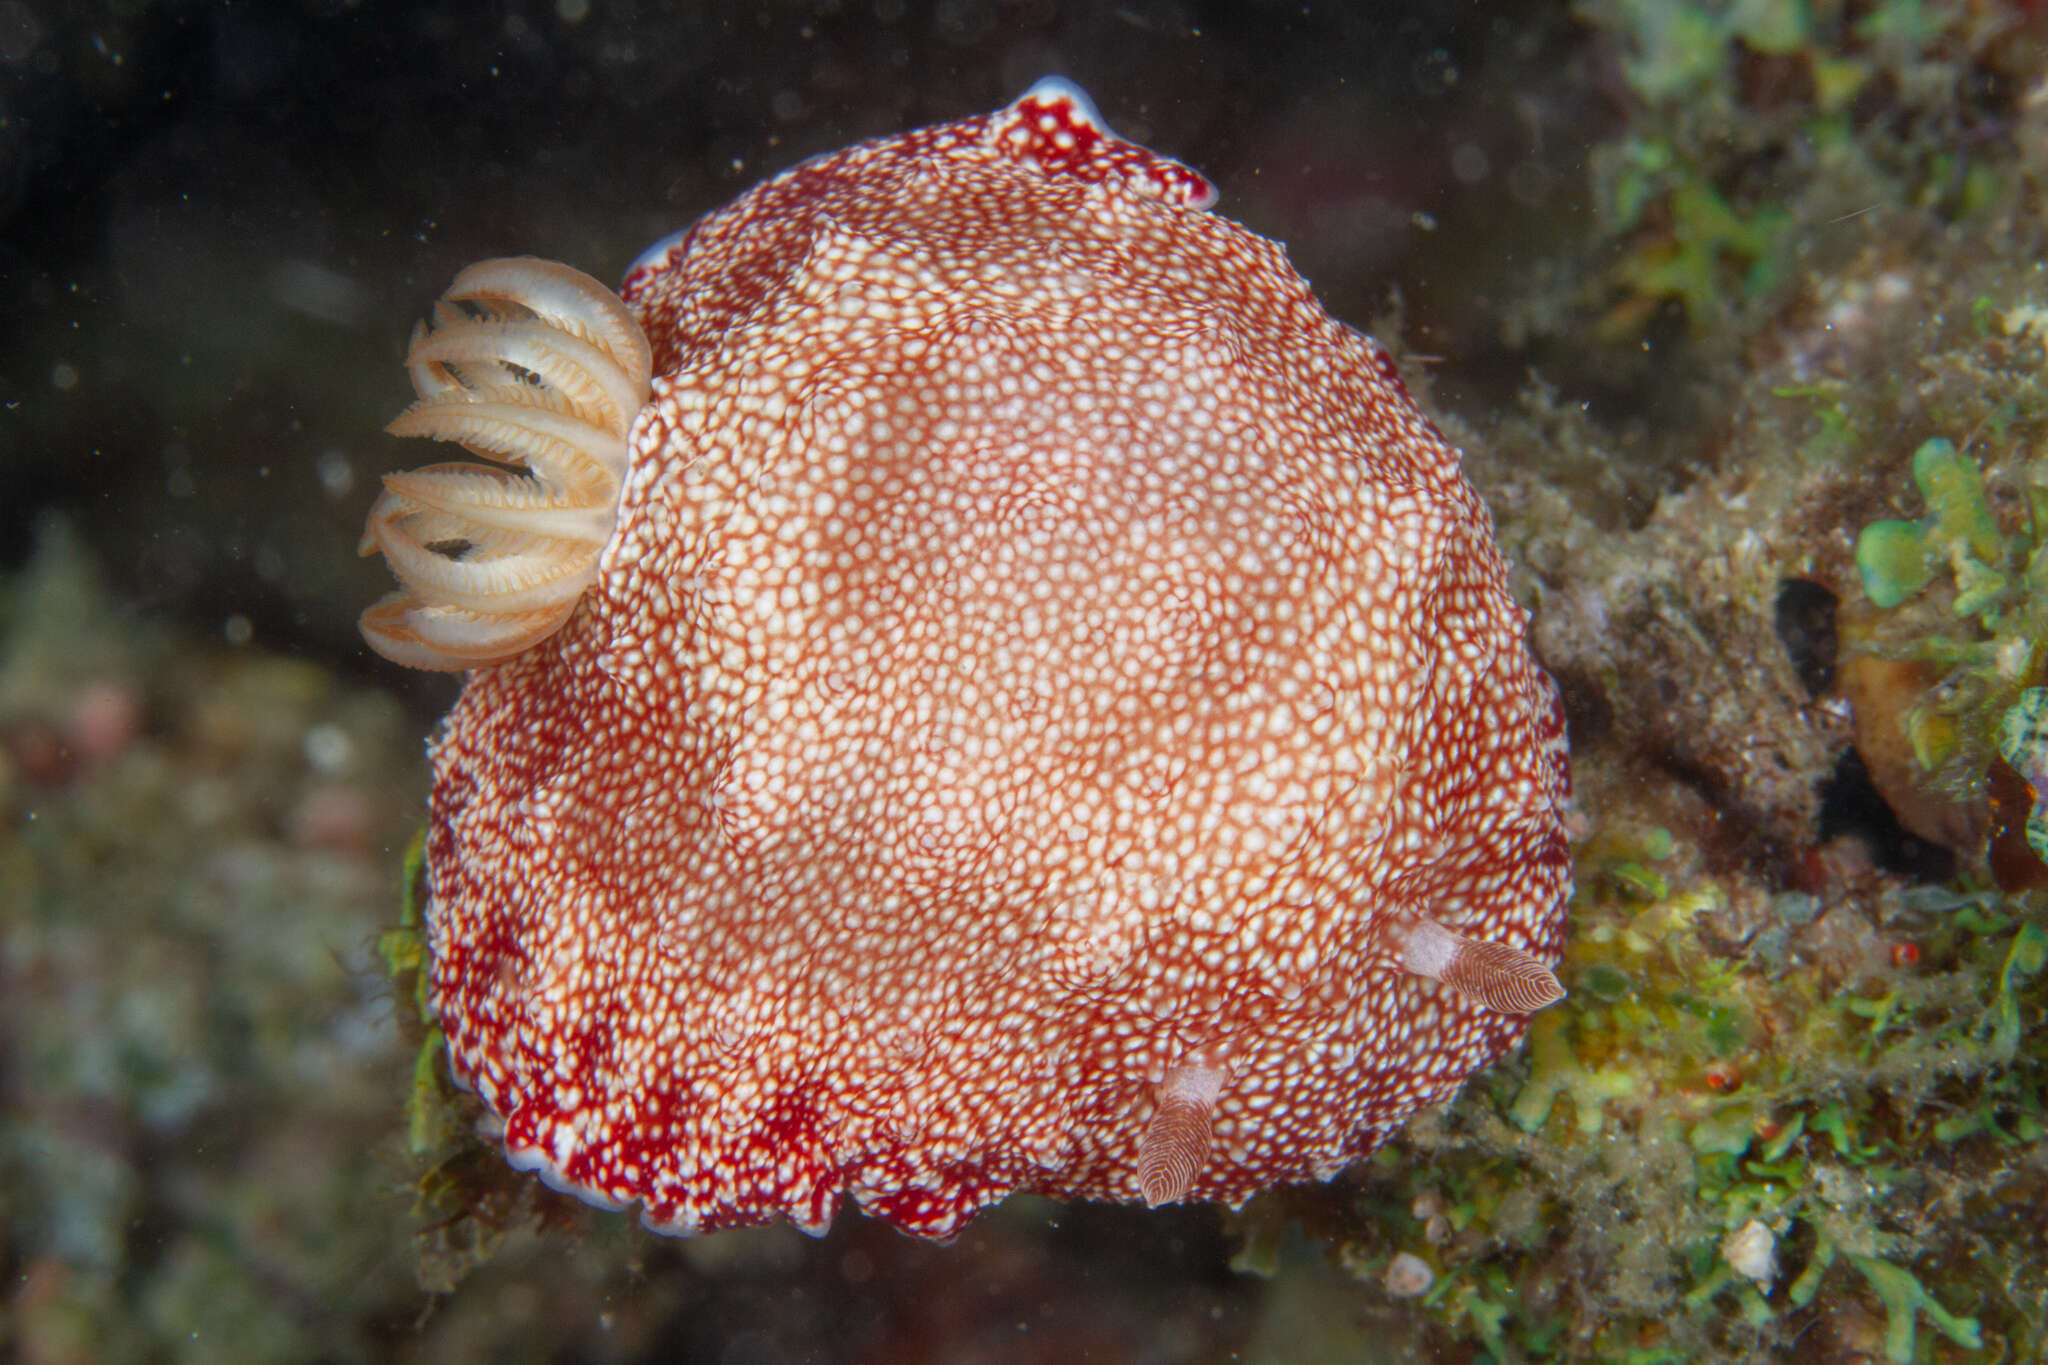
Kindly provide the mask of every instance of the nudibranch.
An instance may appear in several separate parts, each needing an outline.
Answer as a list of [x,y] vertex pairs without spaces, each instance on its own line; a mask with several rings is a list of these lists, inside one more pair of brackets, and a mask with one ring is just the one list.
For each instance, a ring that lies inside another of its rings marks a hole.
[[1047,81],[997,113],[861,144],[788,169],[640,258],[617,297],[568,267],[517,258],[462,272],[407,357],[419,400],[391,429],[454,441],[493,462],[391,476],[364,535],[404,585],[363,617],[369,643],[401,664],[470,672],[436,742],[428,851],[430,986],[455,1076],[478,1093],[514,1166],[673,1234],[786,1219],[820,1233],[844,1199],[906,1231],[942,1239],[1010,1191],[1120,1201],[1241,1201],[1274,1183],[1329,1178],[1509,1046],[1553,999],[1568,883],[1566,742],[1557,692],[1530,654],[1485,509],[1377,344],[1328,317],[1276,245],[1208,212],[1216,191],[1194,170],[1115,137],[1074,87]]

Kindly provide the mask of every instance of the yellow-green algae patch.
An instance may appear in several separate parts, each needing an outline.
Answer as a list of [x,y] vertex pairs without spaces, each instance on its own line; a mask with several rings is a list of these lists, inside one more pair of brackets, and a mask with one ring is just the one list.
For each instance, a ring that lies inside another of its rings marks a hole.
[[[2048,1341],[2048,1279],[2037,1256],[2011,1256],[2004,1242],[2045,1195],[2042,1014],[2048,1002],[2048,918],[2039,903],[1990,891],[1886,890],[1870,923],[1861,905],[1781,895],[1744,947],[1707,951],[1738,895],[1660,829],[1589,840],[1563,976],[1573,993],[1537,1019],[1526,1053],[1411,1129],[1367,1165],[1341,1202],[1296,1192],[1253,1204],[1238,1219],[1251,1269],[1296,1218],[1360,1280],[1378,1282],[1399,1253],[1421,1258],[1435,1273],[1420,1308],[1496,1360],[1570,1358],[1647,1362],[1772,1355],[1806,1339],[1824,1315],[1834,1336],[1886,1360],[2037,1358]],[[1730,1258],[1729,1246],[1753,1222],[1767,1258]],[[1930,1355],[1929,1341],[1984,1355]]]

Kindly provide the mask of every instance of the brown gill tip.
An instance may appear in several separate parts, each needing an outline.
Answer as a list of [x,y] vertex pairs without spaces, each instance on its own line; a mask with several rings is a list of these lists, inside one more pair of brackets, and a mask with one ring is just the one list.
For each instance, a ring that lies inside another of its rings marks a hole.
[[1502,1014],[1530,1014],[1562,999],[1566,993],[1551,968],[1529,952],[1504,944],[1467,938],[1425,917],[1407,928],[1401,952],[1405,970],[1442,983],[1481,1006]]
[[1182,1200],[1209,1157],[1213,1141],[1215,1103],[1227,1074],[1222,1068],[1190,1063],[1171,1069],[1155,1089],[1156,1107],[1138,1143],[1137,1174],[1142,1197],[1149,1208]]

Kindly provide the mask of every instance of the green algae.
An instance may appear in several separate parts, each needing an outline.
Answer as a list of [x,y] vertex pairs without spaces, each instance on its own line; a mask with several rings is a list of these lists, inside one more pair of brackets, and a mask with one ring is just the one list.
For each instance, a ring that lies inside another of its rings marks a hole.
[[[2048,637],[2048,457],[2030,436],[2046,428],[2038,368],[1973,419],[1976,429],[1991,432],[1974,455],[1944,437],[1930,437],[1914,451],[1911,474],[1924,511],[1917,519],[1881,518],[1863,526],[1854,549],[1863,593],[1872,610],[1860,615],[1851,644],[1855,651],[1917,668],[1918,692],[1902,700],[1868,688],[1860,724],[1903,736],[1911,755],[1910,772],[1895,764],[1888,778],[1894,788],[1915,787],[1959,812],[1973,839],[1988,829],[1991,868],[2002,883],[2015,888],[2048,882],[2048,746],[2040,719],[2048,710],[2041,640]],[[2006,338],[2032,336],[2032,305],[1986,305],[1975,319],[1967,349],[1998,353],[2009,362],[2031,359]],[[1963,849],[1974,858],[1983,845]]]
[[1607,45],[1629,108],[1624,125],[1588,155],[1594,221],[1573,297],[1557,299],[1539,330],[1608,352],[1602,368],[1621,366],[1624,347],[1643,341],[1665,358],[1681,338],[1697,364],[1725,365],[1793,295],[1834,244],[1856,238],[1839,227],[1867,213],[1929,212],[1949,221],[1985,219],[2010,197],[2012,167],[1990,144],[1965,132],[2011,120],[2014,97],[2029,83],[2032,48],[2015,37],[2024,17],[2005,6],[1943,3],[1859,7],[1799,0],[1576,0],[1572,12]]
[[[1580,883],[1562,972],[1573,993],[1535,1018],[1524,1053],[1394,1141],[1341,1212],[1278,1196],[1260,1219],[1299,1217],[1360,1277],[1378,1274],[1397,1250],[1425,1257],[1437,1278],[1419,1303],[1442,1330],[1498,1361],[1549,1358],[1625,1361],[1771,1357],[1808,1333],[1824,1305],[1869,1304],[1870,1354],[1896,1363],[1930,1359],[1928,1334],[1950,1348],[2034,1359],[2048,1346],[2047,1272],[2030,1251],[1983,1275],[1985,1239],[1954,1201],[2018,1201],[2039,1195],[2048,970],[2048,905],[1982,887],[1887,894],[1877,907],[1785,896],[1757,920],[1786,930],[1786,950],[1809,964],[1796,972],[1748,947],[1707,949],[1745,891],[1662,831],[1603,830],[1580,847]],[[1775,1273],[1755,1281],[1728,1259],[1730,1237],[1754,1221],[1769,1235]],[[1864,939],[1847,960],[1817,972],[1815,955],[1850,931]],[[1885,945],[1912,942],[1908,961]]]
[[1987,629],[1995,630],[2013,589],[2008,574],[2014,560],[2025,565],[2029,580],[2037,573],[2032,563],[2040,551],[2031,528],[2009,545],[1986,501],[1984,480],[1976,462],[1959,453],[1951,441],[1937,437],[1924,442],[1913,455],[1913,477],[1930,512],[1918,522],[1887,519],[1871,523],[1858,538],[1856,554],[1865,593],[1879,609],[1894,608],[1926,588],[1943,564],[1953,573],[1957,590],[1952,609],[1958,617],[1979,618]]
[[2000,757],[2027,783],[2033,795],[2024,820],[2024,836],[2038,859],[2048,860],[2048,688],[2032,687],[2020,693],[1998,719],[1997,747]]
[[1862,1275],[1885,1306],[1888,1317],[1885,1340],[1886,1358],[1897,1363],[1914,1361],[1918,1319],[1923,1315],[1954,1343],[1973,1350],[1983,1347],[1982,1334],[1978,1321],[1949,1313],[1915,1276],[1898,1265],[1870,1256],[1851,1256],[1847,1259]]

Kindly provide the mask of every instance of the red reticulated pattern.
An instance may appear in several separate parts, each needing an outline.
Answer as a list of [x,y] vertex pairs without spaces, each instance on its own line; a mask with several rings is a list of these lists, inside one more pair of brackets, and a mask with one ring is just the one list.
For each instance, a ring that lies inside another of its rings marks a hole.
[[1276,246],[1206,212],[1207,181],[1114,135],[1055,88],[997,113],[819,157],[746,194],[629,277],[625,294],[653,343],[656,377],[600,578],[564,631],[509,664],[475,673],[437,741],[430,841],[432,986],[456,1068],[502,1119],[509,1158],[596,1202],[639,1205],[650,1226],[679,1233],[786,1218],[821,1231],[843,1198],[912,1232],[943,1238],[1009,1191],[1136,1201],[1136,1149],[1161,1078],[1193,1057],[1225,1069],[1210,1154],[1188,1196],[1236,1203],[1274,1182],[1329,1177],[1520,1038],[1525,1025],[1406,972],[1381,933],[1391,914],[1430,915],[1457,932],[1557,960],[1570,867],[1559,817],[1567,781],[1556,693],[1529,655],[1484,508],[1370,342],[1327,317]]

